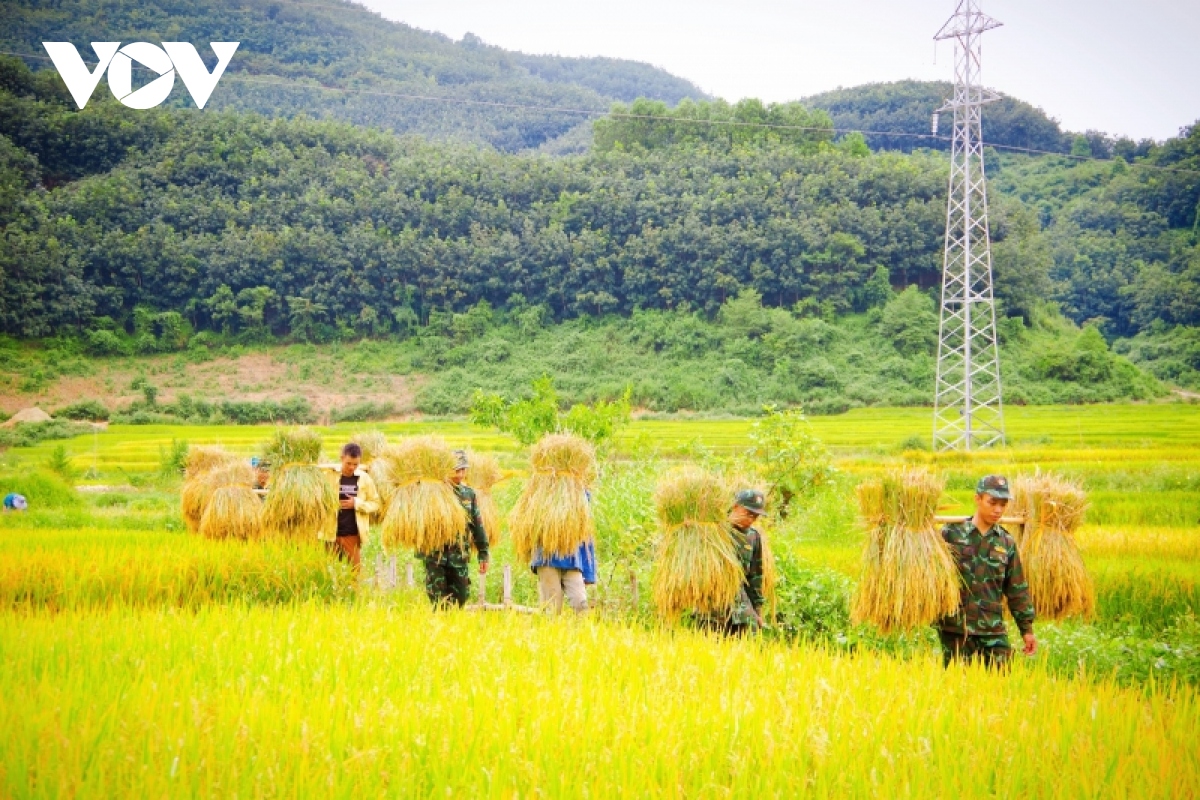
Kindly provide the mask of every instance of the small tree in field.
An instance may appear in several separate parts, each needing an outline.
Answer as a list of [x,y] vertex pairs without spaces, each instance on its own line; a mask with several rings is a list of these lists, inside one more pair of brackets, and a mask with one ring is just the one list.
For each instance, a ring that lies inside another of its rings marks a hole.
[[531,445],[547,433],[568,432],[580,436],[598,445],[611,441],[621,427],[629,423],[631,390],[627,388],[621,398],[611,401],[600,400],[592,405],[576,404],[565,413],[561,412],[558,394],[549,375],[532,382],[533,395],[513,402],[498,394],[488,394],[477,390],[472,403],[470,418],[473,423],[494,428],[512,435],[525,445]]
[[767,493],[775,513],[785,519],[794,498],[808,493],[829,481],[835,474],[828,451],[814,435],[808,422],[801,409],[797,408],[780,411],[773,406],[765,406],[766,416],[754,423],[748,435],[751,444],[742,457],[748,470],[768,485]]

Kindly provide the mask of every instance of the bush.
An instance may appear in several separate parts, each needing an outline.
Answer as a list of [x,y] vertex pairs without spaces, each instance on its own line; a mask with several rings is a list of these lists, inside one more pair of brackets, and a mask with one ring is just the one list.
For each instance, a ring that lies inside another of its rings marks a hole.
[[85,424],[62,420],[53,420],[48,422],[30,423],[22,423],[11,429],[0,429],[0,447],[26,447],[35,445],[42,441],[71,438],[92,432],[92,426]]
[[317,417],[308,400],[302,397],[294,397],[280,402],[271,400],[253,401],[225,401],[220,404],[220,412],[231,422],[238,424],[282,423],[287,424],[310,424],[316,422]]
[[86,337],[86,348],[89,354],[96,356],[106,356],[129,355],[132,348],[112,331],[108,330],[96,330],[88,333]]
[[96,422],[101,421],[107,421],[110,417],[110,412],[106,406],[97,399],[88,399],[63,407],[55,411],[52,416],[71,420]]
[[359,422],[383,420],[393,416],[396,412],[395,404],[388,402],[362,401],[331,411],[331,418],[333,422]]
[[140,425],[175,424],[182,422],[179,418],[171,414],[145,410],[145,408],[114,413],[111,418],[111,422],[115,424]]

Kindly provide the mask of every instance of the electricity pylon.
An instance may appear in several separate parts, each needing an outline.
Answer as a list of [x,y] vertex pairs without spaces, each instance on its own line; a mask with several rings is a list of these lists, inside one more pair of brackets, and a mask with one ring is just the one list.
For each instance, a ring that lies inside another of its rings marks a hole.
[[953,98],[946,101],[937,113],[953,111],[953,140],[948,195],[939,332],[933,442],[934,450],[969,450],[1004,442],[1004,431],[999,360],[997,340],[981,124],[982,107],[1001,98],[980,85],[981,34],[1002,24],[980,12],[977,0],[959,0],[956,12],[935,36],[935,40],[955,40],[955,84]]

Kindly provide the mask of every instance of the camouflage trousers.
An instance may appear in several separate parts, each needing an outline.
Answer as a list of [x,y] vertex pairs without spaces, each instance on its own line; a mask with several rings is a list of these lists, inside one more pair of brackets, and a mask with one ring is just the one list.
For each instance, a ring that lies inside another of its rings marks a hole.
[[952,661],[959,660],[969,663],[977,659],[987,668],[1004,669],[1008,664],[1013,653],[1006,635],[992,636],[974,635],[938,630],[943,656],[944,666],[948,667]]
[[450,547],[435,553],[423,555],[422,559],[425,570],[425,587],[427,595],[434,605],[448,605],[452,602],[461,607],[467,603],[470,593],[469,552],[457,547]]
[[694,625],[697,629],[717,634],[723,636],[738,637],[749,636],[757,633],[761,630],[755,618],[745,621],[736,617],[719,617],[707,614],[696,614],[693,618]]

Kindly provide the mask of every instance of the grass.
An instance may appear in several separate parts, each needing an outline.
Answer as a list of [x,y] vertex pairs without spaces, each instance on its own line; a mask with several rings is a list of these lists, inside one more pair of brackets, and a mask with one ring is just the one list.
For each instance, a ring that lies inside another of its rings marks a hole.
[[1004,678],[973,669],[945,672],[931,656],[911,664],[877,656],[848,657],[772,644],[715,640],[693,633],[658,634],[599,622],[431,612],[420,606],[396,609],[303,605],[273,608],[216,607],[185,615],[161,612],[79,613],[34,617],[0,628],[3,675],[3,793],[13,796],[234,796],[387,795],[719,797],[731,796],[1058,796],[1185,797],[1200,791],[1200,753],[1193,744],[1200,717],[1195,695],[1161,689],[1142,694],[1106,683],[1078,684],[1023,665]]

